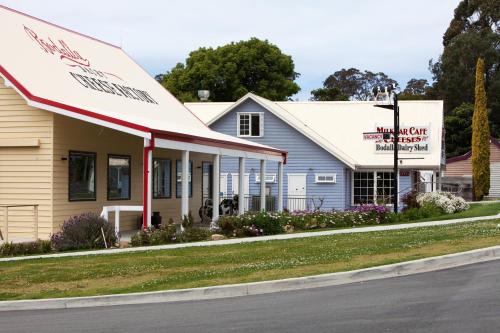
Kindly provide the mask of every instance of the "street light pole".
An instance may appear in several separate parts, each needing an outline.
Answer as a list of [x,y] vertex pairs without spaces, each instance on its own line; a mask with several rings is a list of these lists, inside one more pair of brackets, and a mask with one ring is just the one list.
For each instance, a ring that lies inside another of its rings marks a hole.
[[393,92],[394,100],[394,145],[394,183],[393,202],[394,212],[398,214],[398,165],[399,157],[398,159],[399,141],[399,115],[398,96],[396,92]]
[[[376,102],[379,96],[383,97],[382,103],[374,106],[386,109],[392,109],[394,114],[394,124],[393,126],[394,130],[393,134],[394,170],[393,204],[395,214],[398,213],[398,174],[399,164],[398,166],[399,159],[398,155],[399,145],[399,115],[398,96],[396,90],[394,86],[390,85],[383,91],[378,87],[374,87],[373,92]],[[393,104],[390,103],[390,97],[392,93],[393,99]]]

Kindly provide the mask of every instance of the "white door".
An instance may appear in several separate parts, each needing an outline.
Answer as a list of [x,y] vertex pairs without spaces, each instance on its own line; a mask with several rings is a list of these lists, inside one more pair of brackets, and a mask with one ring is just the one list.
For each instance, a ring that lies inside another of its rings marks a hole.
[[489,196],[493,197],[494,198],[500,198],[500,163],[493,163],[491,164],[490,173],[490,185]]
[[227,178],[227,173],[223,174],[220,174],[220,178],[219,187],[220,185],[219,191],[220,195],[222,198],[226,198],[228,194],[227,193],[227,187],[228,189],[227,183],[228,185]]
[[288,192],[287,207],[289,211],[305,210],[307,206],[306,189],[306,180],[307,174],[288,174]]
[[[249,193],[249,182],[250,176],[247,172],[244,176],[244,189],[243,194],[244,192],[243,198],[239,195],[239,200],[243,199],[244,203],[245,211],[248,210],[249,206],[249,202],[250,198]],[[237,173],[233,173],[232,176],[232,189],[233,195],[239,194],[239,182],[238,178],[239,174]]]

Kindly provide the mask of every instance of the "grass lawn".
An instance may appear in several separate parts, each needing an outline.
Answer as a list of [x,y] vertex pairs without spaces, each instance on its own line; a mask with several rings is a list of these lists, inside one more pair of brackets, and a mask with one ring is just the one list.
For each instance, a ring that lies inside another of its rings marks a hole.
[[490,216],[495,215],[500,213],[500,202],[495,202],[491,203],[484,203],[480,204],[478,203],[474,203],[470,204],[470,208],[467,210],[462,212],[451,214],[447,214],[436,217],[418,220],[419,221],[411,221],[414,222],[435,221],[440,220],[448,220],[452,219],[465,218],[485,216]]
[[500,244],[500,228],[496,228],[500,220],[494,220],[453,225],[357,234],[349,234],[311,238],[261,242],[211,247],[201,247],[99,256],[34,260],[0,263],[0,300],[6,300],[94,295],[175,289],[267,280],[311,275],[356,269],[491,246]]

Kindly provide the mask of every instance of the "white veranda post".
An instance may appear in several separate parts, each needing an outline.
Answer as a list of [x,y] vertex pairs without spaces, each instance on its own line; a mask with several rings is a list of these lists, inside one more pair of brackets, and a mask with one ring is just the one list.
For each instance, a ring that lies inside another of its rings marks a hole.
[[244,183],[245,175],[245,158],[243,157],[239,157],[239,161],[238,190],[238,214],[240,215],[244,213],[245,201],[245,195],[244,197],[245,189]]
[[260,160],[260,210],[265,212],[266,208],[266,181],[265,183],[266,175],[266,161],[264,160]]
[[220,187],[220,155],[216,154],[217,155],[213,155],[213,178],[212,199],[213,213],[212,218],[211,229],[216,229],[218,226],[217,222],[219,218],[219,209]]
[[[181,186],[182,191],[181,192],[181,217],[183,218],[189,214],[189,151],[186,150],[182,151]],[[181,229],[183,230],[182,224]]]
[[143,166],[144,170],[143,171],[143,192],[143,228],[150,228],[151,226],[152,195],[152,169],[153,151],[154,143],[149,139],[144,139]]
[[278,203],[277,210],[280,212],[284,211],[283,210],[283,162],[278,162],[278,199],[277,197]]

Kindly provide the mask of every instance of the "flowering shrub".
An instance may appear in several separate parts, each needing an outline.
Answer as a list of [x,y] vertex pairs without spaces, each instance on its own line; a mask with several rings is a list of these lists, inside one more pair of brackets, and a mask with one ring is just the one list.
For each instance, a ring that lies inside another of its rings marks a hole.
[[369,205],[361,205],[351,209],[351,211],[360,213],[360,214],[364,215],[364,220],[365,224],[378,224],[392,222],[391,215],[387,207],[382,205],[367,204]]
[[206,229],[193,227],[188,227],[181,233],[176,233],[176,226],[173,221],[166,224],[161,224],[159,228],[151,228],[147,230],[142,230],[133,235],[132,234],[130,245],[134,247],[140,246],[157,245],[197,241],[208,240],[211,235],[210,231]]
[[244,214],[236,216],[233,215],[223,216],[219,219],[219,227],[224,234],[237,237],[240,236],[255,236],[277,234],[283,232],[282,221],[283,214],[272,212],[248,212]]
[[51,239],[52,247],[57,251],[84,249],[90,249],[105,248],[105,244],[103,238],[103,232],[108,246],[113,245],[116,241],[113,225],[108,222],[94,213],[86,213],[72,217],[63,223],[60,231],[52,235]]
[[465,201],[463,198],[459,197],[447,192],[429,192],[427,193],[422,193],[417,196],[417,202],[422,206],[429,205],[433,205],[439,208],[445,213],[449,214],[463,211],[468,209],[469,205]]
[[297,230],[307,230],[324,228],[345,227],[374,224],[389,223],[393,221],[393,216],[385,206],[371,205],[365,205],[346,211],[302,211],[284,212],[280,213],[276,212],[248,212],[242,215],[236,216],[222,216],[219,220],[219,227],[224,234],[234,237],[268,235],[286,232],[288,233]]
[[404,210],[406,210],[414,208],[420,208],[420,206],[418,202],[417,201],[418,191],[414,190],[411,190],[402,196],[401,201],[403,202],[404,206]]

